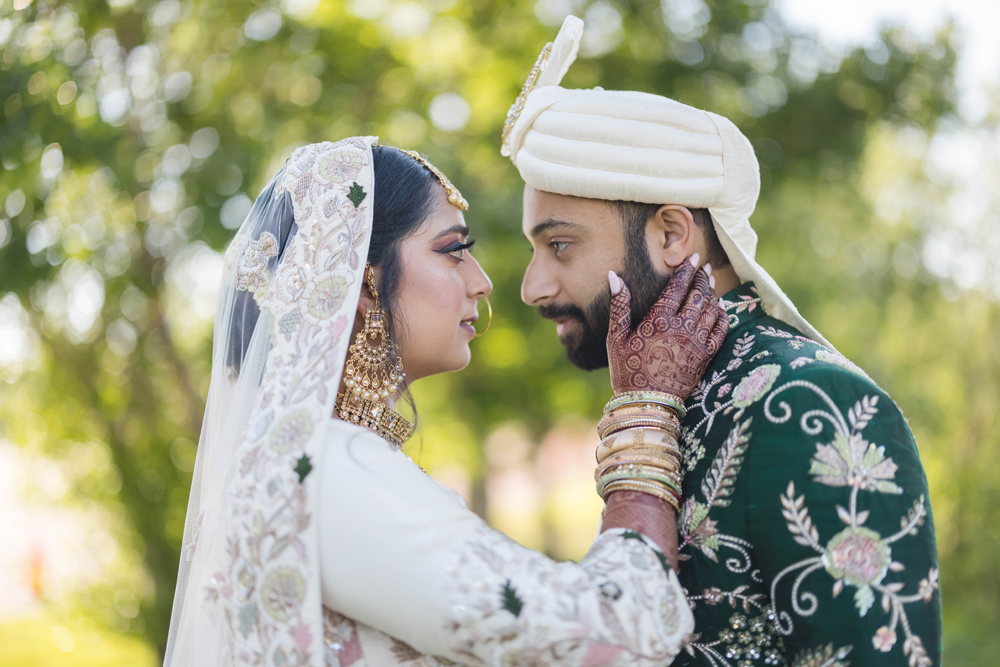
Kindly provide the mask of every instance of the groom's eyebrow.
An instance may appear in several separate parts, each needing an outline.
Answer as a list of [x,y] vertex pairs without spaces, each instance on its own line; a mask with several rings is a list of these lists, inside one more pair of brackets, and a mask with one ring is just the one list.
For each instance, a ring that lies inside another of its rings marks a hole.
[[550,218],[537,223],[530,231],[531,238],[536,238],[541,234],[548,231],[557,230],[567,230],[571,231],[581,229],[581,225],[576,223]]
[[469,228],[464,225],[455,225],[441,232],[434,237],[436,241],[436,239],[441,238],[454,233],[457,233],[463,236],[468,236],[469,232]]

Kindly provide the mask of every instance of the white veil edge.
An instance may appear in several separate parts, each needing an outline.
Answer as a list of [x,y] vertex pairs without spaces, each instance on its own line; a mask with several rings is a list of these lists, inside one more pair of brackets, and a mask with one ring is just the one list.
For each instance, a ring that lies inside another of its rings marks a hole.
[[215,320],[211,382],[194,471],[164,666],[216,667],[225,664],[323,667],[322,619],[315,525],[316,475],[309,474],[319,466],[324,432],[331,420],[362,283],[372,224],[374,177],[371,148],[377,137],[359,137],[301,147],[265,188],[229,246]]

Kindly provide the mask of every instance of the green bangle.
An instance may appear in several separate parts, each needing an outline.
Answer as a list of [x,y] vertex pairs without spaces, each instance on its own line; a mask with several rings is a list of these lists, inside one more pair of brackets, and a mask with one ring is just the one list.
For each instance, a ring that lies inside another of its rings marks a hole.
[[686,414],[683,400],[677,396],[663,392],[649,391],[631,391],[614,396],[605,407],[605,413],[609,412],[627,405],[639,403],[650,403],[664,406],[674,410],[679,419],[683,420]]

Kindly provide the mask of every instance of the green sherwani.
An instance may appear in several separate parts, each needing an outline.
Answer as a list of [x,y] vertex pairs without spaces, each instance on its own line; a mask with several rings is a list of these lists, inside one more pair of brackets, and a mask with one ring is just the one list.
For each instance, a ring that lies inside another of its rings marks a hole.
[[751,282],[726,294],[722,301],[730,319],[730,331],[722,348],[688,402],[682,433],[685,468],[680,534],[680,580],[694,609],[696,635],[674,665],[903,666],[940,665],[941,609],[934,533],[926,480],[913,437],[897,405],[857,367],[842,356],[802,336],[797,330],[765,313]]

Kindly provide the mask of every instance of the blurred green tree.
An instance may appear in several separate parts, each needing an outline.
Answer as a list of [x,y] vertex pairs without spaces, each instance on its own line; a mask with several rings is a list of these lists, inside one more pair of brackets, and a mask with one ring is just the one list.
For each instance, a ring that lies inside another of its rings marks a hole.
[[549,325],[518,301],[519,283],[529,255],[519,227],[520,179],[498,149],[502,119],[536,55],[570,9],[587,20],[589,33],[564,85],[644,89],[727,115],[751,137],[762,163],[762,199],[754,221],[761,236],[760,258],[810,319],[894,395],[913,423],[928,469],[940,534],[948,657],[967,665],[996,653],[1000,575],[991,566],[1000,550],[1000,484],[983,463],[997,455],[998,304],[978,289],[959,291],[920,254],[941,224],[922,207],[907,205],[890,221],[876,208],[882,192],[902,176],[913,200],[939,206],[948,194],[924,188],[920,147],[953,110],[953,54],[947,32],[923,44],[901,29],[888,30],[869,47],[840,55],[786,26],[769,0],[613,0],[335,1],[110,0],[106,3],[0,1],[0,300],[9,320],[19,323],[23,353],[7,359],[0,391],[1,435],[32,453],[66,462],[72,501],[101,509],[121,544],[120,566],[74,599],[116,629],[144,635],[162,651],[165,643],[186,504],[210,363],[212,296],[222,251],[265,181],[298,145],[363,133],[424,152],[465,192],[482,262],[494,280],[496,320],[467,372],[429,379],[414,388],[425,429],[424,460],[460,462],[477,481],[474,506],[482,513],[485,464],[477,443],[495,425],[516,420],[540,436],[563,414],[597,415],[608,391],[605,373],[582,374],[569,366]]

